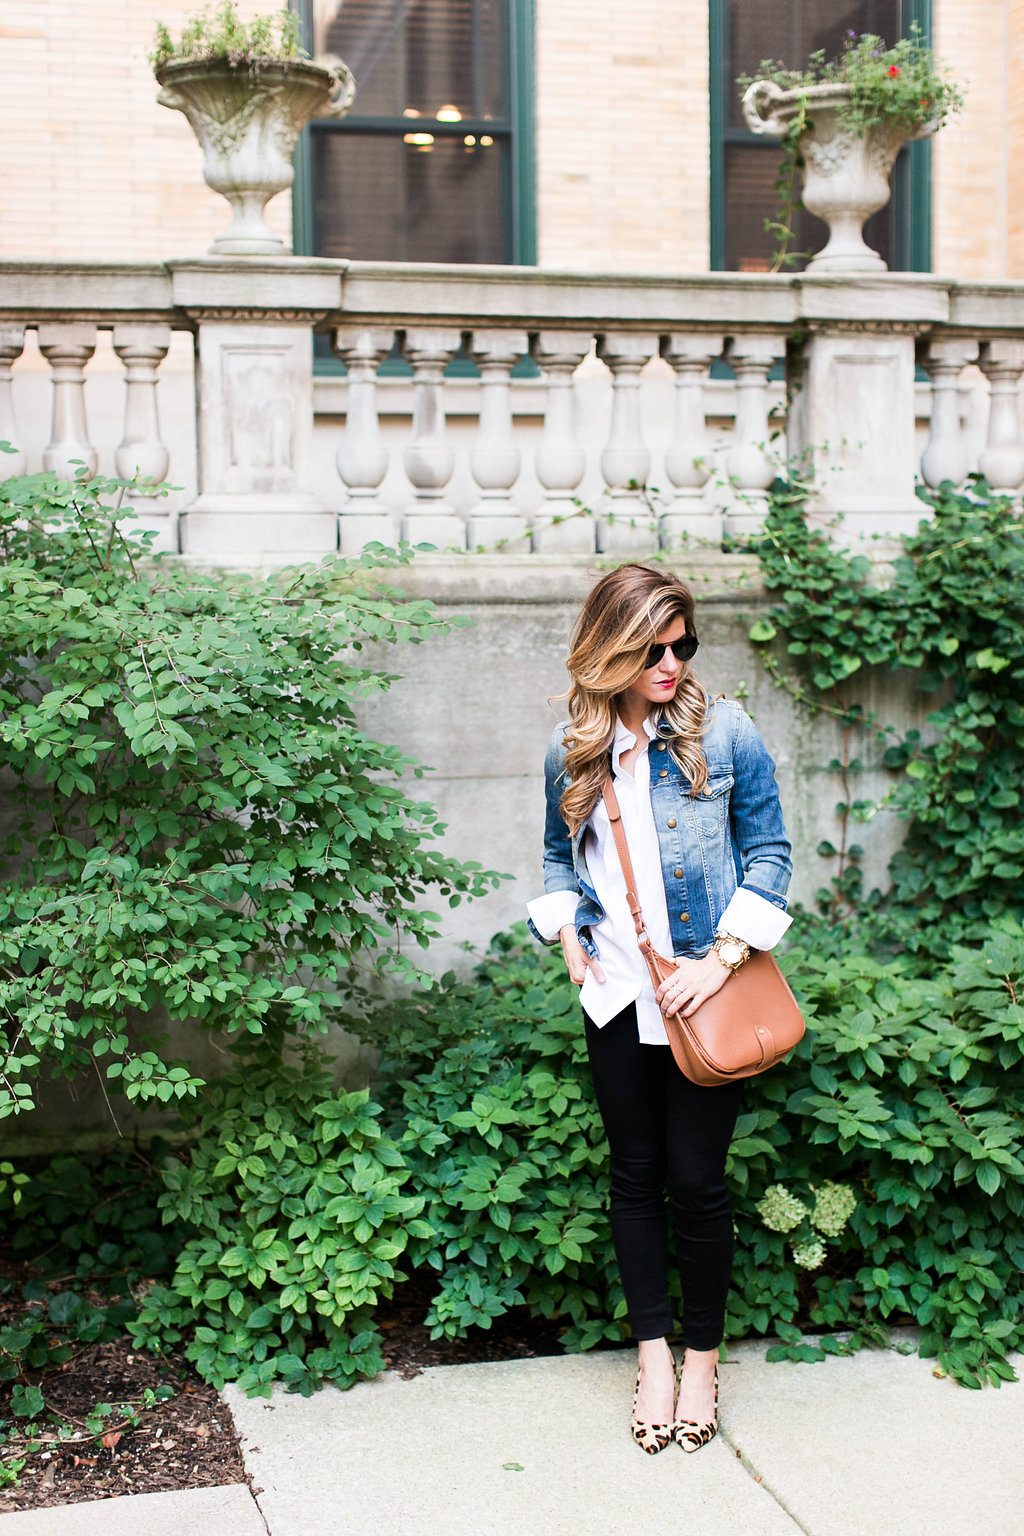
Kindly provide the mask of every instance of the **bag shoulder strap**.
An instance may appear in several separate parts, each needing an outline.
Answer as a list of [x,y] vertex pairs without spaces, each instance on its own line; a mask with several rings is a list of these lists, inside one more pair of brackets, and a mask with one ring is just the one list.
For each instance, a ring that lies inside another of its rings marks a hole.
[[614,789],[612,777],[610,773],[605,779],[602,792],[625,882],[627,902],[634,922],[638,942],[648,941],[641,907],[636,890],[636,883],[621,817],[621,812]]

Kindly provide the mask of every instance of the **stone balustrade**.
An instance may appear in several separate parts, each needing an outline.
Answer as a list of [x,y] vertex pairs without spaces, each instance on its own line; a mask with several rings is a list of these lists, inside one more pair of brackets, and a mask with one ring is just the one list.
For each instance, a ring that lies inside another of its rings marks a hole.
[[[754,534],[764,518],[767,488],[788,458],[811,483],[811,508],[837,525],[848,542],[891,538],[921,518],[916,484],[961,483],[973,470],[1014,498],[1024,482],[1019,386],[1024,367],[1023,285],[961,284],[919,273],[833,278],[722,273],[687,277],[602,277],[527,269],[221,258],[158,264],[0,263],[0,437],[15,445],[5,471],[108,472],[181,487],[175,500],[135,494],[134,508],[164,547],[207,560],[253,563],[297,559],[400,538],[446,550],[565,555],[646,551]],[[329,369],[314,370],[313,332],[328,337]]]

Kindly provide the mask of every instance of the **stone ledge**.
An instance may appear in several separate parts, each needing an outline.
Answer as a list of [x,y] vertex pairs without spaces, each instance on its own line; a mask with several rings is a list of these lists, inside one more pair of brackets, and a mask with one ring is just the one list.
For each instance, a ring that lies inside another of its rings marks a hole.
[[602,574],[629,559],[653,559],[683,577],[701,603],[731,604],[740,593],[759,602],[765,597],[756,556],[705,550],[653,553],[648,556],[610,553],[551,556],[540,554],[417,554],[412,564],[381,573],[384,581],[415,597],[428,597],[437,603],[503,605],[561,605],[578,603]]

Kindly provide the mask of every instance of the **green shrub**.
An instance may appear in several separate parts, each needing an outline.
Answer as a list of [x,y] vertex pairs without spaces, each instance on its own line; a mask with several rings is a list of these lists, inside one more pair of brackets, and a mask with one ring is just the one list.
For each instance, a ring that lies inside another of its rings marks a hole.
[[[758,1116],[754,1143],[735,1142],[732,1153],[740,1243],[730,1323],[734,1333],[776,1331],[799,1317],[819,1329],[855,1329],[855,1342],[896,1321],[917,1323],[922,1329],[921,1349],[968,1386],[1014,1376],[1005,1354],[1024,1343],[1024,1317],[1020,1281],[1024,1263],[1024,1137],[1024,1038],[1020,1003],[1024,981],[1024,930],[1006,919],[983,949],[956,948],[949,963],[926,978],[914,974],[910,959],[876,963],[864,954],[808,949],[787,954],[784,967],[806,1006],[811,1028],[795,1059],[749,1089],[749,1103]],[[804,1271],[785,1258],[786,1237],[765,1228],[756,1200],[767,1184],[780,1184],[807,1205],[830,1181],[851,1186],[857,1200],[841,1237],[820,1266]]]
[[372,1313],[377,1298],[390,1296],[409,1233],[427,1231],[415,1218],[425,1202],[405,1191],[410,1171],[399,1147],[381,1131],[379,1108],[365,1091],[337,1094],[327,1060],[314,1046],[306,1046],[296,1067],[267,1051],[211,1086],[194,1115],[198,1139],[187,1155],[166,1163],[161,1207],[186,1233],[169,1284],[151,1288],[130,1331],[139,1345],[159,1348],[187,1337],[185,1352],[201,1375],[219,1388],[231,1380],[252,1395],[269,1395],[273,1381],[283,1381],[307,1395],[324,1380],[343,1385],[384,1369]]
[[142,1279],[169,1273],[183,1229],[162,1223],[158,1200],[161,1188],[159,1162],[168,1150],[158,1138],[144,1152],[123,1141],[108,1153],[64,1153],[45,1160],[27,1159],[6,1190],[0,1186],[0,1237],[15,1259],[30,1263],[43,1276],[83,1284],[94,1278],[110,1294],[130,1295],[131,1288]]
[[429,1050],[393,1067],[394,1089],[387,1099],[394,1131],[409,1163],[412,1185],[426,1196],[424,1215],[431,1231],[410,1241],[410,1261],[436,1269],[439,1282],[427,1318],[434,1337],[462,1337],[470,1326],[485,1327],[515,1304],[525,1304],[536,1314],[565,1321],[569,1348],[623,1337],[623,1303],[605,1216],[608,1183],[603,1133],[590,1082],[576,988],[568,981],[561,957],[501,935],[473,981],[464,984],[449,976],[439,999],[406,1000],[385,1011],[377,1036],[426,1039]]
[[[557,952],[538,949],[521,929],[498,939],[473,982],[447,978],[438,991],[392,1003],[372,1017],[364,1032],[396,1046],[377,1106],[365,1094],[337,1095],[327,1062],[310,1043],[296,1065],[284,1065],[268,1047],[208,1091],[192,1114],[198,1141],[164,1164],[163,1212],[172,1240],[155,1249],[153,1201],[137,1197],[139,1232],[130,1234],[127,1204],[78,1220],[80,1192],[67,1182],[54,1203],[39,1197],[39,1172],[24,1187],[28,1234],[63,1235],[59,1262],[112,1261],[109,1221],[125,1222],[124,1262],[134,1274],[150,1253],[158,1275],[131,1329],[137,1342],[158,1349],[181,1342],[202,1376],[265,1394],[276,1379],[308,1392],[322,1379],[344,1384],[382,1368],[373,1309],[414,1266],[435,1272],[436,1285],[427,1320],[435,1337],[461,1337],[519,1305],[562,1324],[569,1349],[627,1337],[624,1309],[606,1218],[606,1148],[587,1072],[578,998]],[[885,961],[811,939],[782,961],[809,1017],[809,1034],[785,1064],[749,1084],[728,1163],[738,1242],[726,1336],[778,1335],[770,1357],[812,1360],[883,1340],[894,1323],[918,1324],[922,1353],[967,1385],[1013,1378],[1006,1354],[1024,1345],[1024,1147],[1024,929],[1004,918],[984,948],[958,947],[948,963],[921,977],[911,956]]]
[[258,578],[232,572],[202,573],[172,561],[146,559],[146,543],[122,532],[111,499],[125,493],[122,482],[68,483],[43,475],[9,480],[0,487],[0,767],[5,783],[7,873],[0,890],[0,1116],[31,1108],[34,1075],[94,1069],[132,1098],[180,1101],[195,1093],[200,1079],[165,1055],[166,1020],[183,1020],[228,1034],[325,1028],[364,971],[415,974],[407,948],[426,945],[438,922],[423,900],[432,887],[454,903],[492,883],[475,865],[461,865],[427,846],[441,830],[433,807],[408,797],[396,779],[422,771],[396,749],[375,743],[356,724],[355,704],[393,681],[381,668],[359,664],[365,642],[419,641],[447,627],[432,607],[375,586],[404,556],[378,549],[354,561],[335,559]]
[[[485,878],[422,853],[433,812],[403,799],[387,777],[403,763],[356,732],[348,699],[389,680],[339,659],[338,646],[437,627],[430,609],[383,601],[346,565],[255,584],[224,577],[191,592],[173,571],[138,575],[85,488],[50,488],[83,523],[87,541],[11,511],[4,537],[29,543],[3,574],[0,596],[19,621],[3,627],[3,765],[15,766],[25,797],[13,851],[23,860],[21,880],[3,889],[0,1001],[21,1008],[16,1049],[75,1065],[108,1039],[117,1058],[139,1059],[126,1010],[163,1006],[229,1031],[243,1014],[256,1055],[193,1104],[182,1102],[199,1141],[167,1167],[163,1214],[185,1235],[169,1284],[151,1288],[133,1332],[152,1348],[181,1340],[206,1379],[265,1393],[276,1379],[307,1390],[381,1368],[372,1308],[413,1265],[437,1274],[428,1321],[435,1336],[457,1337],[519,1305],[563,1323],[570,1348],[625,1336],[624,1308],[606,1222],[606,1149],[588,1077],[578,999],[558,952],[537,948],[521,929],[498,939],[471,982],[453,979],[374,1009],[354,1028],[385,1051],[379,1105],[334,1091],[327,1062],[308,1044],[295,1067],[281,1064],[285,1030],[339,1018],[349,970],[395,918],[425,942],[433,922],[411,906],[430,879],[457,896]],[[883,590],[869,585],[867,565],[808,532],[795,497],[778,497],[761,559],[778,600],[752,636],[764,644],[780,633],[813,666],[806,682],[778,678],[803,702],[882,735],[909,834],[889,895],[863,902],[846,824],[874,808],[842,802],[844,869],[782,963],[809,1016],[810,1032],[786,1064],[749,1084],[729,1162],[738,1240],[727,1335],[779,1334],[772,1357],[811,1359],[884,1339],[892,1323],[919,1324],[922,1353],[969,1386],[1013,1378],[1007,1352],[1023,1346],[1024,908],[1008,867],[1018,846],[1024,547],[1002,504],[943,496]],[[899,740],[850,700],[850,679],[862,664],[914,666],[937,697],[935,744]],[[40,805],[60,828],[29,845]],[[136,1072],[139,1093],[180,1080]],[[149,661],[166,638],[171,666]],[[172,957],[181,994],[167,987]]]
[[[793,949],[783,962],[810,1020],[809,1034],[786,1064],[750,1082],[728,1164],[738,1238],[727,1336],[777,1333],[788,1342],[779,1353],[807,1359],[879,1339],[897,1321],[922,1326],[922,1350],[967,1384],[1013,1377],[1005,1354],[1024,1343],[1020,1274],[1024,1268],[1022,1122],[1024,1115],[1024,930],[1008,921],[982,950],[963,948],[929,979],[914,975],[910,960],[875,961],[848,948]],[[522,1302],[538,1315],[564,1320],[570,1349],[625,1335],[622,1304],[604,1211],[607,1196],[606,1149],[587,1074],[578,999],[557,952],[539,950],[521,933],[499,941],[473,984],[448,979],[441,996],[394,1006],[376,1025],[377,1036],[404,1028],[406,1063],[394,1063],[394,1088],[385,1099],[432,1233],[410,1239],[409,1258],[437,1270],[438,1286],[428,1319],[436,1335],[459,1336]],[[823,1346],[804,1343],[800,1326],[829,1332]],[[780,1221],[778,1185],[786,1192],[793,1225]]]

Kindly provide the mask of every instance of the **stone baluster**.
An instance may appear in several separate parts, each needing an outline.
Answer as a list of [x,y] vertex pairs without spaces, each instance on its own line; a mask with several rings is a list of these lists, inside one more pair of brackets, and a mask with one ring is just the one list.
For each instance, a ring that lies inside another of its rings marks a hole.
[[414,500],[406,507],[402,525],[402,538],[417,543],[426,541],[442,549],[452,546],[466,549],[466,525],[443,495],[454,471],[454,451],[446,432],[443,373],[461,343],[460,331],[426,327],[407,330],[404,351],[414,374],[413,440],[404,452],[404,466],[414,492]]
[[126,325],[115,325],[113,332],[113,347],[125,366],[126,385],[124,435],[115,455],[117,474],[124,479],[136,478],[157,484],[164,480],[169,466],[169,453],[160,436],[157,396],[157,370],[170,346],[170,327],[165,325]]
[[528,336],[524,331],[484,330],[473,332],[472,354],[482,373],[478,438],[470,456],[470,469],[480,491],[480,499],[469,515],[468,538],[470,548],[488,547],[515,553],[528,552],[526,519],[513,505],[511,491],[521,468],[521,454],[513,435],[510,375],[515,363],[528,349]]
[[705,389],[711,364],[722,351],[723,337],[709,334],[672,334],[661,339],[661,354],[676,374],[675,415],[672,439],[665,457],[666,474],[674,489],[674,499],[659,520],[662,547],[670,549],[679,547],[685,537],[695,537],[718,545],[722,536],[722,513],[705,498],[705,487],[711,473],[710,448],[705,415]]
[[959,380],[964,367],[978,357],[978,343],[959,337],[931,339],[922,350],[921,363],[930,376],[932,392],[930,434],[921,462],[922,477],[928,486],[936,489],[947,480],[958,486],[964,481],[971,467],[962,428]]
[[599,338],[598,354],[612,373],[612,410],[609,436],[599,464],[607,486],[610,505],[606,515],[599,520],[599,547],[605,551],[649,551],[658,545],[651,508],[645,494],[652,459],[643,439],[640,396],[640,373],[658,349],[658,336],[651,334],[611,333]]
[[346,554],[356,552],[372,542],[394,545],[396,537],[394,519],[381,502],[379,490],[388,468],[388,453],[380,430],[376,397],[376,373],[381,362],[391,349],[395,336],[393,330],[346,327],[334,331],[331,345],[348,370],[346,423],[336,458],[338,473],[348,492],[339,517],[339,549]]
[[[169,453],[160,436],[157,394],[157,371],[170,346],[170,326],[157,324],[120,324],[113,328],[113,347],[125,367],[125,402],[124,435],[115,455],[116,473],[122,479],[136,479],[156,486],[165,480],[169,465]],[[133,531],[153,531],[156,535],[152,548],[162,550],[177,551],[177,521],[166,498],[138,491],[131,491],[128,500],[137,514],[131,525]]]
[[966,370],[959,380],[958,391],[959,416],[968,464],[968,473],[976,469],[987,426],[988,402],[987,393],[977,387],[977,380]]
[[544,492],[544,500],[532,518],[532,548],[537,553],[593,553],[597,547],[594,514],[578,506],[573,494],[585,474],[585,453],[577,437],[574,373],[591,349],[591,335],[542,331],[535,337],[531,355],[545,374],[547,387],[543,435],[535,457],[535,472]]
[[723,518],[724,532],[732,538],[746,538],[756,535],[762,526],[767,512],[767,491],[778,471],[766,450],[771,430],[768,413],[768,373],[783,351],[783,342],[774,335],[743,334],[728,340],[725,355],[736,376],[736,402],[734,436],[726,457],[726,468],[734,493]]
[[98,456],[88,438],[84,390],[84,370],[96,347],[97,329],[94,325],[75,323],[45,323],[38,327],[39,349],[51,365],[53,386],[53,410],[51,439],[43,454],[43,467],[48,472],[73,481],[81,472],[83,461],[89,478],[97,472]]
[[6,442],[16,450],[12,453],[0,451],[0,481],[25,472],[26,458],[24,451],[18,447],[19,436],[16,424],[14,409],[11,371],[12,365],[22,353],[24,346],[25,326],[16,324],[0,324],[0,442]]
[[981,343],[979,365],[989,381],[990,391],[987,441],[979,459],[979,469],[992,490],[1008,496],[1018,496],[1024,477],[1024,445],[1021,428],[1019,385],[1024,368],[1024,342],[995,340]]

